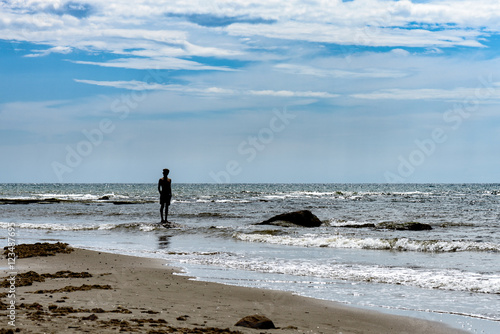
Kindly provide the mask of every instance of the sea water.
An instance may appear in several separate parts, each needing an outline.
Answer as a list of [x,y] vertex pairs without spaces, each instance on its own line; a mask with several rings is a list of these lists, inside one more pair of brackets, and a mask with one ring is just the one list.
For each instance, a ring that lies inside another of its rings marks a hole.
[[[334,301],[357,307],[445,322],[449,325],[476,333],[500,333],[500,184],[174,184],[169,220],[175,223],[174,228],[165,228],[160,223],[157,184],[0,184],[0,225],[4,231],[0,238],[7,245],[7,227],[15,225],[18,243],[49,242],[62,241],[81,248],[164,259],[166,263],[183,269],[184,273],[198,279],[228,284],[288,291],[306,296]],[[318,228],[263,226],[254,225],[277,214],[308,209],[325,222]],[[415,222],[431,225],[432,230],[416,231],[390,229],[386,226]]]

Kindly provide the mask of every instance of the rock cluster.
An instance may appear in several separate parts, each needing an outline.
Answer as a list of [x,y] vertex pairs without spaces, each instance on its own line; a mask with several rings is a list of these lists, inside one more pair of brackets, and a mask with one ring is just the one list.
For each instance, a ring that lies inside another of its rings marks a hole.
[[260,223],[255,224],[258,225],[272,225],[288,227],[292,226],[313,227],[318,227],[322,225],[322,223],[317,216],[313,214],[308,210],[302,210],[295,212],[280,214]]
[[253,315],[247,316],[239,320],[234,326],[238,326],[256,329],[274,329],[276,328],[274,324],[270,319],[265,316],[255,314],[257,315]]
[[397,223],[391,222],[382,222],[377,225],[377,228],[400,230],[421,231],[426,230],[432,230],[432,225],[416,222]]

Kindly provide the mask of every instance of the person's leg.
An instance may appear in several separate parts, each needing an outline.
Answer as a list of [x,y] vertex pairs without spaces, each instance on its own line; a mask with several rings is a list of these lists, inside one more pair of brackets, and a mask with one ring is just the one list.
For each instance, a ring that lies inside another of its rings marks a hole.
[[166,206],[165,204],[165,222],[168,222],[168,215],[169,207],[168,202]]
[[[164,204],[162,203],[160,208],[161,222],[163,223],[164,221],[163,216],[163,212]],[[167,207],[168,209],[168,206]]]

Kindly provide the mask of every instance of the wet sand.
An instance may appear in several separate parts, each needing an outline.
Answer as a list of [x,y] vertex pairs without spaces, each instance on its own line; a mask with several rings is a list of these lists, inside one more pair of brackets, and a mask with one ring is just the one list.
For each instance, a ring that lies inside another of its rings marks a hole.
[[[0,330],[16,330],[20,333],[248,333],[278,333],[282,334],[315,333],[390,333],[432,333],[437,334],[464,333],[438,323],[417,319],[384,314],[345,306],[341,304],[297,296],[289,293],[195,281],[187,277],[175,275],[176,270],[165,265],[165,260],[150,259],[77,249],[69,253],[58,253],[52,256],[38,256],[16,259],[16,292],[15,327],[9,326],[6,308],[10,300],[6,294],[1,295],[2,306]],[[272,320],[277,329],[253,329],[235,326],[236,322],[247,315],[262,314]],[[2,280],[6,292],[9,284],[5,280],[8,271],[3,271]],[[7,264],[7,257],[2,255],[2,267]]]

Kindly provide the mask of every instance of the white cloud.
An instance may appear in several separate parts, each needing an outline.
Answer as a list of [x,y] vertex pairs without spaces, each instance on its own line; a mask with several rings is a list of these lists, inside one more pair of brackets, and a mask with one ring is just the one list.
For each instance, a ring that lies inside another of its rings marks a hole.
[[149,83],[141,81],[131,80],[133,81],[103,81],[87,80],[75,79],[76,82],[93,85],[123,89],[139,91],[149,91],[147,90],[156,91],[169,91],[189,93],[202,94],[233,94],[236,92],[231,89],[225,89],[216,87],[200,88],[195,88],[179,85],[168,85],[156,83]]
[[466,88],[462,87],[451,89],[429,89],[425,88],[419,89],[385,89],[369,93],[352,94],[351,97],[360,99],[381,100],[385,99],[392,100],[435,100],[458,101],[474,101],[474,103],[497,101],[496,100],[500,99],[500,89],[493,86],[487,87],[479,86],[475,88]]
[[399,46],[410,47],[452,47],[457,46],[480,47],[484,46],[477,39],[481,33],[476,31],[455,29],[451,30],[437,31],[433,31],[421,29],[407,29],[380,27],[336,26],[334,25],[309,22],[285,22],[273,25],[264,25],[234,24],[226,28],[230,35],[241,36],[263,36],[269,38],[338,44],[345,45],[355,45],[379,47],[386,46],[395,47]]
[[53,47],[46,50],[32,50],[36,53],[25,55],[25,57],[39,57],[46,56],[52,53],[67,54],[71,53],[73,48],[69,47],[61,46],[55,46],[57,47]]
[[[260,48],[251,44],[257,39],[282,40],[284,44],[301,41],[347,45],[442,48],[459,46],[482,47],[485,39],[493,32],[500,32],[500,2],[491,0],[472,0],[413,3],[407,0],[392,2],[380,0],[359,0],[350,2],[332,1],[313,2],[302,0],[280,1],[248,0],[228,1],[181,0],[157,1],[139,0],[135,2],[88,0],[80,4],[63,0],[41,1],[17,1],[2,2],[2,11],[0,15],[0,39],[32,42],[50,46],[47,50],[36,50],[28,56],[41,56],[56,52],[57,48],[68,48],[94,52],[107,52],[126,55],[137,55],[144,58],[141,62],[120,60],[107,63],[91,63],[102,66],[149,69],[167,61],[166,69],[193,69],[193,64],[188,61],[174,62],[170,59],[157,60],[162,57],[188,57],[192,56],[251,59],[251,54],[256,54],[263,59],[273,53],[279,55],[282,49],[273,50],[260,44]],[[207,22],[201,22],[199,18],[201,14]],[[82,17],[76,15],[82,10]]]
[[74,61],[74,63],[100,66],[105,67],[121,68],[145,70],[161,70],[165,69],[182,70],[180,69],[189,70],[208,70],[231,71],[233,69],[221,66],[207,66],[194,61],[187,60],[171,57],[157,57],[155,58],[121,58],[106,62],[78,61]]
[[407,73],[402,71],[386,69],[366,68],[357,71],[349,70],[314,67],[306,65],[286,64],[277,64],[274,68],[279,71],[287,73],[304,75],[308,75],[320,77],[349,78],[399,78],[407,76]]
[[278,91],[274,90],[251,90],[246,93],[253,95],[265,96],[288,97],[303,97],[326,98],[332,98],[339,97],[339,95],[325,92],[300,91],[296,91],[282,90]]
[[149,83],[141,81],[102,81],[75,79],[76,82],[87,84],[131,90],[142,91],[152,90],[153,91],[169,91],[194,94],[195,95],[218,95],[222,94],[229,95],[246,95],[263,96],[286,97],[284,98],[293,97],[329,98],[339,97],[339,95],[325,92],[304,91],[276,90],[239,90],[216,87],[210,87],[198,88],[189,86],[175,85],[170,85],[155,83]]
[[396,48],[396,49],[391,50],[391,54],[392,53],[396,55],[405,57],[410,55],[411,54],[407,51],[403,49]]

